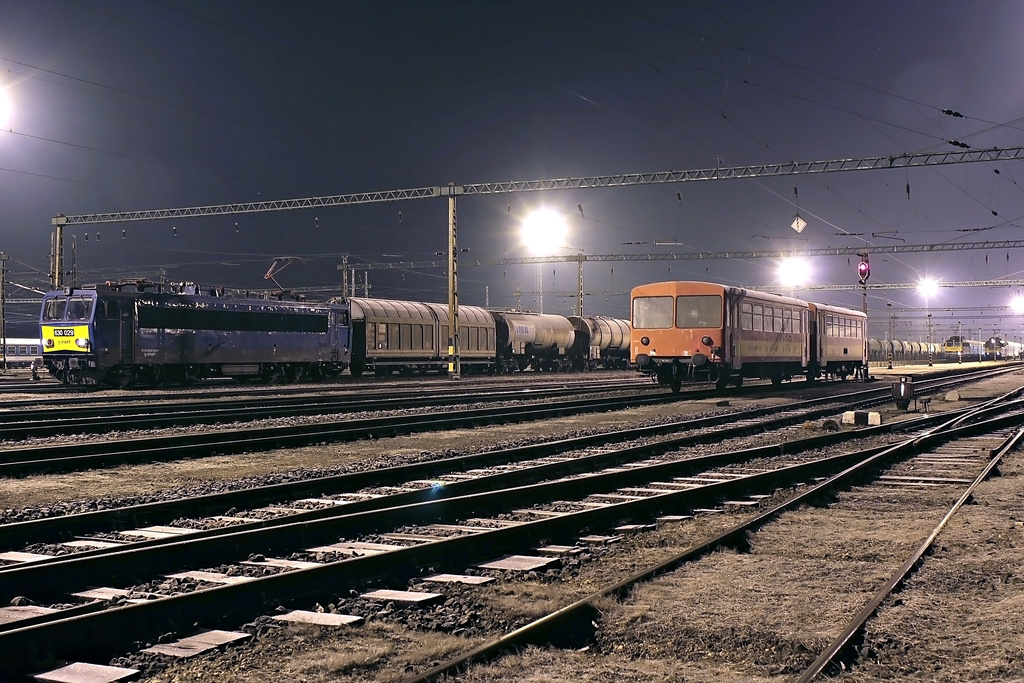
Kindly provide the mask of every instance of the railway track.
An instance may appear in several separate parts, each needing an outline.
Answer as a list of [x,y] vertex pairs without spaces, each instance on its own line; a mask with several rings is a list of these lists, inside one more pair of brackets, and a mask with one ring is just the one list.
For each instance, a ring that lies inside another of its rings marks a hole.
[[[567,631],[575,633],[568,640],[577,645],[593,641],[594,603],[610,596],[623,596],[639,584],[645,583],[723,548],[748,548],[748,535],[777,519],[782,513],[832,496],[834,492],[854,485],[886,487],[915,486],[965,486],[962,493],[909,556],[850,619],[838,635],[811,664],[798,673],[798,683],[809,683],[823,674],[833,676],[850,670],[862,651],[857,640],[885,600],[895,593],[916,569],[954,514],[968,501],[979,485],[995,471],[1001,459],[1024,440],[1024,431],[1019,426],[1024,407],[1016,396],[1003,396],[1001,400],[943,422],[890,447],[860,453],[852,463],[782,503],[773,505],[739,524],[696,543],[682,553],[608,585],[582,599],[449,660],[403,680],[403,683],[423,683],[454,675],[472,663],[491,659],[527,644],[564,643]],[[1004,409],[1011,412],[995,419],[991,415]],[[828,520],[828,508],[820,508],[820,516]]]
[[147,402],[143,405],[123,404],[69,406],[33,404],[33,408],[3,414],[4,421],[0,423],[0,441],[15,441],[59,435],[108,433],[114,431],[168,428],[199,425],[209,425],[288,417],[405,410],[416,408],[514,401],[542,400],[624,390],[655,394],[656,388],[637,382],[609,385],[598,381],[528,387],[433,389],[427,394],[422,387],[409,389],[316,394],[306,392],[292,396],[263,396],[229,400],[222,395],[208,398],[202,395],[185,400]]
[[[208,432],[139,437],[128,440],[52,444],[0,449],[0,476],[23,476],[34,473],[75,471],[80,469],[253,451],[382,436],[543,419],[567,415],[670,403],[716,394],[709,390],[676,395],[661,392],[631,396],[598,397],[541,403],[464,409],[359,419],[327,420],[299,425],[281,425],[220,430]],[[890,386],[884,385],[855,392],[843,397],[823,397],[818,402],[846,400],[868,406],[890,398]],[[991,375],[992,370],[916,382],[917,392],[932,391]],[[149,416],[122,422],[110,417],[101,421],[90,417],[92,425],[110,430],[127,429],[128,425],[151,424]],[[523,396],[522,392],[509,395],[489,394],[484,398],[504,403]],[[204,422],[203,416],[191,414],[182,419],[188,426]],[[258,411],[242,409],[242,415],[250,418]],[[23,431],[31,427],[20,424],[11,428]],[[573,387],[567,393],[574,395],[580,393]],[[223,415],[210,419],[219,422]],[[561,395],[563,389],[552,390]]]
[[[97,549],[63,558],[43,559],[0,570],[0,596],[8,598],[44,586],[68,599],[70,593],[104,581],[128,584],[171,566],[181,574],[230,562],[244,581],[218,583],[213,573],[201,574],[181,592],[110,607],[110,600],[133,594],[107,585],[108,598],[37,616],[34,622],[15,622],[0,634],[0,654],[40,653],[40,643],[61,643],[64,654],[110,651],[126,645],[116,634],[142,634],[197,620],[205,624],[249,618],[257,603],[263,610],[267,599],[287,603],[343,586],[407,580],[425,566],[466,567],[501,552],[519,552],[548,538],[570,538],[583,528],[610,527],[625,519],[649,518],[667,509],[690,510],[730,496],[742,496],[833,472],[881,451],[793,459],[800,447],[792,444],[698,458],[656,460],[661,453],[681,446],[684,436],[654,444],[611,449],[604,434],[604,442],[549,444],[528,455],[477,456],[493,460],[432,464],[453,466],[443,487],[424,481],[390,497],[353,491],[355,480],[342,485],[336,499],[318,498],[311,509],[213,532],[175,533],[126,548]],[[759,474],[740,475],[727,469],[755,459],[781,456],[784,461]],[[410,469],[373,484],[408,488],[408,478],[424,474]],[[270,576],[252,577],[246,564],[254,553],[265,557],[259,570],[278,569]],[[541,456],[550,460],[507,470],[518,459]],[[735,429],[764,429],[754,416]],[[940,420],[941,416],[926,416],[915,422],[915,429]],[[472,473],[480,467],[500,468],[498,473]],[[821,448],[823,440],[805,442],[803,448]],[[718,428],[707,439],[721,440],[726,435]],[[267,552],[279,552],[282,556],[268,565]],[[488,522],[473,521],[472,515],[490,515]],[[582,448],[599,449],[588,454],[570,454]],[[261,499],[286,495],[281,488]],[[791,420],[807,420],[807,414],[793,414]],[[842,434],[826,437],[837,441],[850,436]],[[33,641],[36,649],[20,650]],[[321,555],[336,561],[320,563]],[[11,544],[16,534],[3,536]],[[213,507],[229,502],[220,498]]]

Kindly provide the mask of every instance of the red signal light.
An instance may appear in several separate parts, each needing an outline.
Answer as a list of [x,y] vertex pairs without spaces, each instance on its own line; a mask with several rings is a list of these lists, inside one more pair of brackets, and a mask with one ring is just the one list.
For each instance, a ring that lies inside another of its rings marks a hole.
[[858,266],[858,276],[861,284],[864,284],[870,276],[870,266],[869,262],[865,261],[861,261]]

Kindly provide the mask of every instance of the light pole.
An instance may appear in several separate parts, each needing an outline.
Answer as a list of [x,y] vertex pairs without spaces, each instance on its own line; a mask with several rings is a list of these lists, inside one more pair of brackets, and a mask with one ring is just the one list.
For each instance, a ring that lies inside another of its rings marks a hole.
[[[930,299],[933,294],[937,292],[939,284],[936,280],[930,277],[924,277],[918,283],[918,289],[925,299],[925,309],[929,308]],[[933,364],[932,335],[932,315],[929,311],[927,314],[928,332],[928,343],[929,347],[928,354],[928,365],[930,368]]]
[[932,322],[932,315],[930,312],[927,314],[928,330],[928,343],[929,347],[928,358],[928,366],[931,367],[933,366],[933,345]]
[[6,344],[7,340],[6,336],[5,317],[6,281],[6,263],[9,258],[8,254],[4,252],[0,252],[0,354],[2,354],[2,365],[0,365],[0,372],[6,373],[7,367]]
[[962,354],[964,342],[962,335],[962,321],[958,321],[958,341],[959,345],[958,350],[958,364],[962,364]]
[[889,326],[887,338],[888,342],[887,353],[888,365],[888,369],[893,369],[893,351],[895,340],[893,334],[893,323],[894,325],[892,306],[892,302],[887,302],[887,307],[889,316]]

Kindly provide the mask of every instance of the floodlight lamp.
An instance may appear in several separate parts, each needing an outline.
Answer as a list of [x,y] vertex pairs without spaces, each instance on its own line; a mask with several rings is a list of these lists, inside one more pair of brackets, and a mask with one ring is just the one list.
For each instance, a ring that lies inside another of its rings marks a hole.
[[1014,313],[1019,315],[1024,313],[1024,295],[1018,294],[1011,299],[1010,304],[1011,309]]
[[566,243],[567,228],[564,216],[551,209],[545,208],[534,211],[527,216],[522,224],[521,233],[522,240],[530,251],[537,255],[549,255]]
[[921,295],[928,299],[938,292],[939,285],[938,281],[930,277],[925,277],[918,281],[917,289]]
[[0,87],[0,129],[5,130],[11,130],[13,113],[13,108],[7,88]]
[[809,283],[812,275],[809,262],[802,258],[798,257],[789,257],[782,260],[778,266],[778,278],[781,284],[786,287],[798,287],[803,286]]

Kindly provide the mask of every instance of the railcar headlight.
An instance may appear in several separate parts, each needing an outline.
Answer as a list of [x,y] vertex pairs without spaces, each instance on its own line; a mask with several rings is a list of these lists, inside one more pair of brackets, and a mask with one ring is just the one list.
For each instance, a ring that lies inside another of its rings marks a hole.
[[88,339],[81,338],[77,338],[75,341],[76,346],[83,349],[89,349],[90,343]]
[[640,342],[643,346],[648,346],[650,343],[650,339],[648,336],[645,336],[641,337]]
[[701,338],[701,343],[706,346],[710,347],[714,345],[714,340],[710,336],[706,335]]

